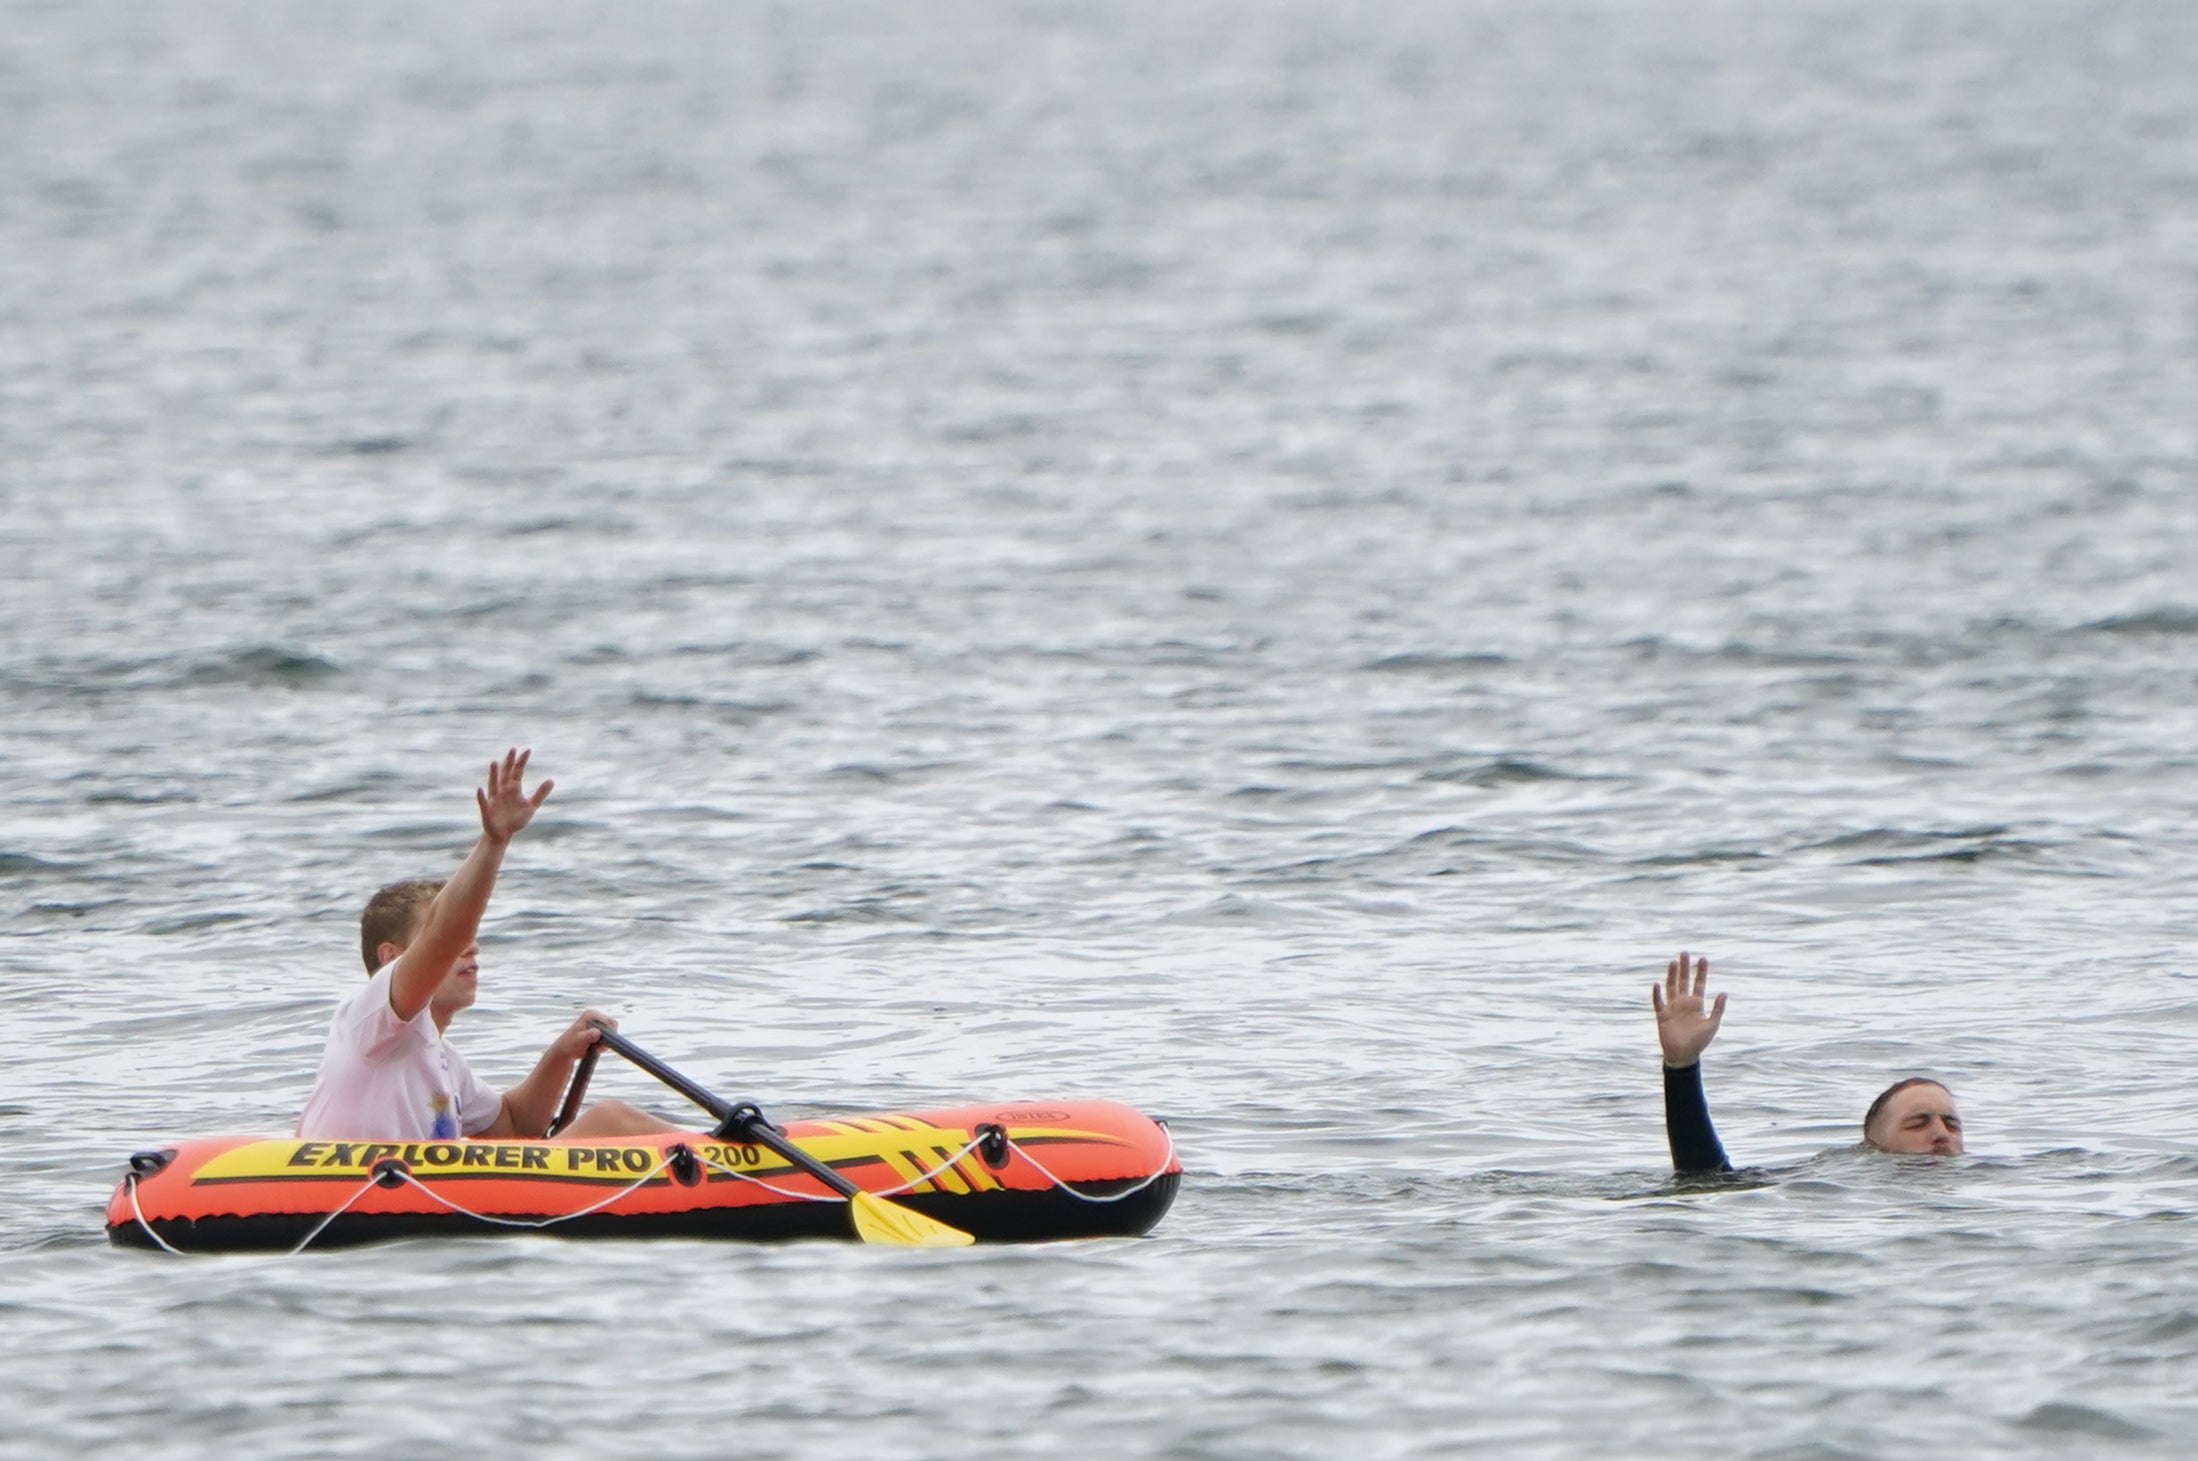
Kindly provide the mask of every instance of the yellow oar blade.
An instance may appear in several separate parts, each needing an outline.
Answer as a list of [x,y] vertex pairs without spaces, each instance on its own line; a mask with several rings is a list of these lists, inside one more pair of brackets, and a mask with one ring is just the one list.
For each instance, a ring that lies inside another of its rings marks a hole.
[[936,1221],[911,1209],[896,1205],[867,1192],[858,1191],[849,1198],[855,1228],[859,1236],[868,1243],[926,1247],[955,1247],[971,1245],[976,1240],[968,1233]]

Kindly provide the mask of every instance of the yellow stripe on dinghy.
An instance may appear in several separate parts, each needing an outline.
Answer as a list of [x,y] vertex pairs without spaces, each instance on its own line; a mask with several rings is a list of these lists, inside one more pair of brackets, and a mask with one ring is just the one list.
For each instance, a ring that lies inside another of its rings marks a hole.
[[[263,1140],[244,1143],[212,1155],[189,1176],[193,1185],[275,1181],[365,1180],[376,1164],[391,1158],[402,1160],[419,1178],[492,1178],[630,1183],[661,1165],[663,1144],[592,1144],[557,1141],[444,1141],[406,1142]],[[848,1130],[843,1119],[837,1132],[800,1135],[794,1139],[806,1153],[831,1166],[881,1161],[905,1183],[936,1166],[971,1141],[968,1131],[914,1123],[874,1131]],[[684,1142],[707,1162],[757,1175],[791,1172],[790,1164],[762,1147],[695,1136]],[[1109,1133],[1062,1127],[1010,1127],[1009,1136],[1019,1142],[1073,1142],[1125,1147],[1131,1143]],[[922,1182],[910,1190],[1001,1187],[999,1178],[971,1157],[941,1173],[946,1183]]]

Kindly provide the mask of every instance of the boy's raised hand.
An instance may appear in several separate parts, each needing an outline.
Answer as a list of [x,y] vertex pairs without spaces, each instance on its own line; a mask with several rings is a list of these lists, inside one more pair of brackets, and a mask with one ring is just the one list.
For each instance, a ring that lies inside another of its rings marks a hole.
[[510,749],[500,763],[490,762],[486,791],[477,788],[476,795],[479,806],[484,836],[493,842],[504,843],[527,825],[553,789],[554,781],[544,779],[530,798],[522,791],[522,776],[532,750]]

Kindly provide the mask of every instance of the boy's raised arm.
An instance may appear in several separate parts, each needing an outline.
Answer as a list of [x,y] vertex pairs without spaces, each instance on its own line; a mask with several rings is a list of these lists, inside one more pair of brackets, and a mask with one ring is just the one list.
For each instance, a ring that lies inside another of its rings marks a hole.
[[522,791],[522,776],[532,751],[511,749],[500,763],[490,762],[486,789],[475,790],[483,831],[466,858],[425,910],[420,930],[397,960],[392,972],[391,1007],[398,1018],[409,1021],[425,1008],[455,963],[474,941],[510,839],[527,825],[555,786],[544,779],[530,797]]

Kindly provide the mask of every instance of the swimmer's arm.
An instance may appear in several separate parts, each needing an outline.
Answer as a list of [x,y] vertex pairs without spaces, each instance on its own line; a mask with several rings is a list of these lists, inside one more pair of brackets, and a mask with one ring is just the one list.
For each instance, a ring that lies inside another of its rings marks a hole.
[[1663,1057],[1667,1135],[1676,1172],[1730,1171],[1730,1164],[1711,1124],[1698,1061],[1719,1030],[1727,996],[1718,993],[1712,1005],[1705,1007],[1707,960],[1682,954],[1668,965],[1664,984],[1652,986],[1652,1000]]
[[1701,1077],[1699,1062],[1682,1067],[1663,1066],[1664,1094],[1668,1142],[1675,1171],[1680,1174],[1731,1171],[1731,1165],[1711,1122]]
[[501,764],[490,763],[487,792],[475,792],[484,830],[465,860],[430,903],[418,935],[398,959],[392,973],[391,1006],[398,1019],[410,1021],[428,1004],[456,961],[476,936],[511,837],[525,827],[555,785],[545,779],[530,798],[522,792],[521,781],[530,751],[509,751]]

